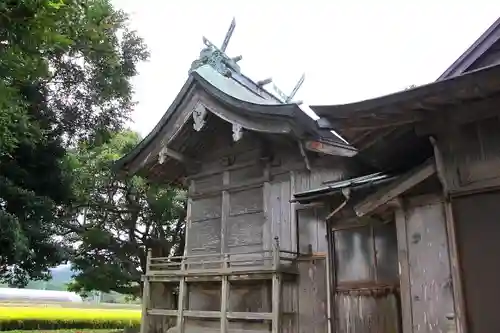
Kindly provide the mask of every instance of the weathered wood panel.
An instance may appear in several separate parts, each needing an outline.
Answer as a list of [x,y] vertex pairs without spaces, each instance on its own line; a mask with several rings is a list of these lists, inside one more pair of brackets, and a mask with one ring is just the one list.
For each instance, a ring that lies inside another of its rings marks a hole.
[[296,226],[292,224],[290,199],[291,195],[290,181],[289,174],[285,174],[283,175],[274,177],[274,178],[270,185],[269,212],[271,225],[270,227],[272,238],[277,237],[279,238],[280,246],[281,249],[291,251],[296,249]]
[[412,306],[413,333],[428,332],[447,332],[448,326],[448,320],[446,316],[454,311],[453,293],[451,287],[451,277],[447,238],[445,226],[444,210],[442,202],[437,202],[408,207],[406,211],[406,225],[408,244],[409,274],[411,284],[410,291]]
[[446,176],[450,191],[455,192],[473,190],[492,185],[496,186],[500,185],[500,116],[495,116],[461,125],[451,130],[438,141],[443,152],[444,162],[446,170]]
[[372,244],[372,239],[371,228],[365,227],[361,227],[351,229],[334,231],[334,239],[336,258],[335,262],[337,275],[336,277],[337,283],[357,281],[375,281],[374,248]]
[[500,213],[500,192],[492,192],[456,198],[452,201],[457,230],[457,240],[461,262],[462,274],[465,293],[466,312],[469,325],[468,333],[500,332],[500,317],[498,313],[498,303],[500,299],[500,243],[499,239],[500,231],[500,224],[498,220]]
[[212,197],[195,200],[192,202],[191,213],[191,221],[196,222],[211,219],[216,219],[221,217],[221,207],[222,199],[221,195],[217,195]]
[[[152,282],[150,285],[150,301],[149,308],[154,309],[158,309],[175,310],[177,307],[177,302],[173,292],[176,286],[175,284],[170,284],[159,282]],[[148,316],[148,322],[149,329],[145,332],[156,333],[161,333],[165,332],[176,324],[176,318],[172,317],[154,316]]]
[[316,260],[304,260],[299,263],[299,272],[300,274],[298,284],[299,315],[298,316],[299,328],[298,333],[327,333],[327,315],[326,272],[325,259],[318,259]]
[[394,223],[387,223],[383,224],[374,222],[367,224],[361,223],[348,229],[341,228],[333,231],[333,237],[335,248],[335,305],[338,332],[344,333],[399,332],[400,328],[400,314],[398,288],[398,278],[397,243]]
[[408,238],[406,218],[404,209],[400,205],[395,212],[395,220],[397,232],[398,255],[400,286],[401,310],[402,333],[410,333],[413,331],[412,316],[412,308],[410,275],[408,251]]
[[386,223],[373,228],[376,265],[377,282],[398,282],[399,275],[398,260],[397,235],[395,223]]
[[[306,253],[310,251],[317,253],[326,253],[328,249],[326,234],[327,232],[325,219],[328,213],[325,207],[315,207],[317,208],[300,209],[297,213],[298,236],[299,234],[298,245],[299,252]],[[342,170],[335,168],[316,168],[311,172],[298,172],[296,171],[292,173],[292,178],[294,182],[293,187],[296,192],[300,192],[322,187],[324,182],[339,180],[343,175]]]
[[253,213],[262,212],[263,208],[263,191],[262,187],[245,190],[230,193],[230,213],[233,217],[235,215],[248,214]]
[[[250,214],[231,216],[228,219],[228,229],[227,241],[229,252],[246,252],[245,247],[255,245],[262,245],[263,227],[264,218],[262,213],[256,213],[254,214]],[[233,249],[238,247],[238,250]]]
[[229,312],[271,312],[271,280],[260,282],[232,282],[230,287],[229,308]]
[[236,184],[248,181],[253,179],[257,179],[262,178],[263,174],[263,167],[257,160],[255,165],[250,165],[250,166],[234,170],[230,172],[230,181],[232,184]]
[[375,296],[371,295],[349,294],[339,293],[335,296],[336,308],[338,309],[337,316],[337,333],[400,333],[398,313],[399,304],[395,294],[391,293]]
[[212,219],[196,222],[192,222],[188,231],[189,233],[187,248],[188,255],[198,253],[220,253],[221,247],[221,222],[220,217],[216,219]]
[[222,185],[222,173],[217,173],[207,176],[199,178],[194,181],[194,189],[193,189],[195,192],[202,193],[215,188],[220,188]]
[[188,283],[186,310],[204,311],[220,311],[221,305],[221,300],[220,283],[208,283]]
[[297,281],[294,280],[290,281],[284,281],[282,288],[282,309],[283,313],[282,320],[282,333],[296,333],[298,329],[298,325],[299,321],[298,317],[299,313],[299,301],[298,286]]

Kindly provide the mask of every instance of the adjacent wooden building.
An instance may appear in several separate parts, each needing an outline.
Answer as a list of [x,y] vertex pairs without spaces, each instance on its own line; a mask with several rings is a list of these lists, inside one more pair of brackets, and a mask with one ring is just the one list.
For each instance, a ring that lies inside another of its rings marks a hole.
[[285,97],[279,98],[242,74],[235,58],[231,58],[207,41],[199,59],[193,63],[187,82],[154,130],[128,155],[116,163],[122,174],[142,174],[151,181],[184,186],[188,191],[186,250],[181,258],[150,256],[144,278],[143,320],[142,332],[291,332],[324,333],[412,332],[499,332],[500,323],[494,306],[500,295],[499,278],[500,248],[495,236],[500,234],[496,219],[500,209],[500,197],[496,191],[500,184],[500,79],[497,52],[499,20],[437,82],[394,94],[353,104],[311,107],[321,119],[315,122],[303,112],[304,106]]

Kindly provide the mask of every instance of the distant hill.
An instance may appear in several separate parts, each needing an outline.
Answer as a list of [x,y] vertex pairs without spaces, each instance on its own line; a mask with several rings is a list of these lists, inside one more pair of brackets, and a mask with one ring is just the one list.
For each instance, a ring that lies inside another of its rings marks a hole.
[[[69,264],[66,265],[61,265],[57,267],[50,269],[52,275],[52,279],[48,281],[30,281],[26,287],[26,288],[30,289],[47,290],[54,290],[67,291],[67,284],[71,282],[73,273]],[[114,292],[109,293],[101,293],[103,294],[96,293],[95,297],[100,298],[101,302],[114,303],[129,303],[125,296]],[[8,286],[0,284],[0,287],[6,287]]]
[[59,290],[67,290],[67,283],[71,282],[73,273],[69,264],[65,265],[61,265],[55,268],[50,269],[53,278],[49,281],[32,281],[28,283],[27,288],[34,289]]
[[[30,281],[26,287],[26,288],[31,289],[60,290],[64,291],[67,290],[67,283],[71,282],[73,273],[71,269],[70,265],[61,265],[57,267],[50,269],[53,278],[49,281]],[[0,284],[0,287],[7,287],[7,284]]]

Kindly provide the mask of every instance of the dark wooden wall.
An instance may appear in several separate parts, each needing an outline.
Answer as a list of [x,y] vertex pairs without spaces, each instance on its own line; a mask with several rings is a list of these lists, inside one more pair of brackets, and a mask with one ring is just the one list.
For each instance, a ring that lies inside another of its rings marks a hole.
[[500,299],[500,222],[500,192],[491,192],[460,197],[453,200],[454,212],[456,216],[458,243],[463,275],[469,333],[475,333],[500,332],[500,317],[498,313],[498,303]]
[[[468,333],[497,332],[500,328],[500,323],[495,304],[500,295],[500,286],[496,282],[500,277],[497,267],[500,262],[500,248],[496,235],[500,235],[500,230],[497,222],[500,204],[500,197],[497,191],[500,187],[500,109],[492,103],[490,113],[486,116],[478,114],[477,119],[471,119],[468,123],[452,125],[441,134],[437,142],[443,153],[445,178],[451,194],[452,222],[456,230],[457,254],[463,292],[463,300]],[[474,108],[470,108],[471,116],[474,115]]]

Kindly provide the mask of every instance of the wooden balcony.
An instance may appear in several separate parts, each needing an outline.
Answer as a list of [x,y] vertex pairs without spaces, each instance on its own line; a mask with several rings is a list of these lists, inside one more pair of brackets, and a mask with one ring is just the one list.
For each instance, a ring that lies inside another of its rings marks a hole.
[[149,258],[147,270],[145,277],[152,282],[160,282],[179,281],[184,278],[187,281],[221,281],[224,276],[231,280],[271,279],[273,273],[280,273],[290,275],[297,274],[297,269],[296,260],[298,256],[296,252],[272,249],[274,250],[251,252],[244,252],[221,254],[213,254],[195,255],[163,258],[163,257]]
[[[272,250],[253,252],[197,255],[163,258],[152,258],[148,253],[148,263],[146,273],[143,277],[144,285],[143,311],[141,333],[147,333],[147,318],[151,316],[176,317],[176,329],[181,333],[185,331],[185,319],[190,318],[212,320],[217,318],[220,322],[220,332],[224,333],[228,331],[228,320],[259,321],[268,321],[272,326],[271,332],[279,332],[281,316],[290,314],[281,312],[281,300],[282,284],[284,280],[295,277],[298,273],[297,265],[298,253],[292,251],[280,250],[277,237]],[[271,280],[272,291],[271,312],[230,312],[228,305],[228,296],[232,280]],[[220,311],[198,311],[186,309],[187,284],[206,281],[220,281],[221,306]],[[149,304],[149,285],[153,282],[178,282],[179,295],[177,309],[159,309],[151,308]]]

